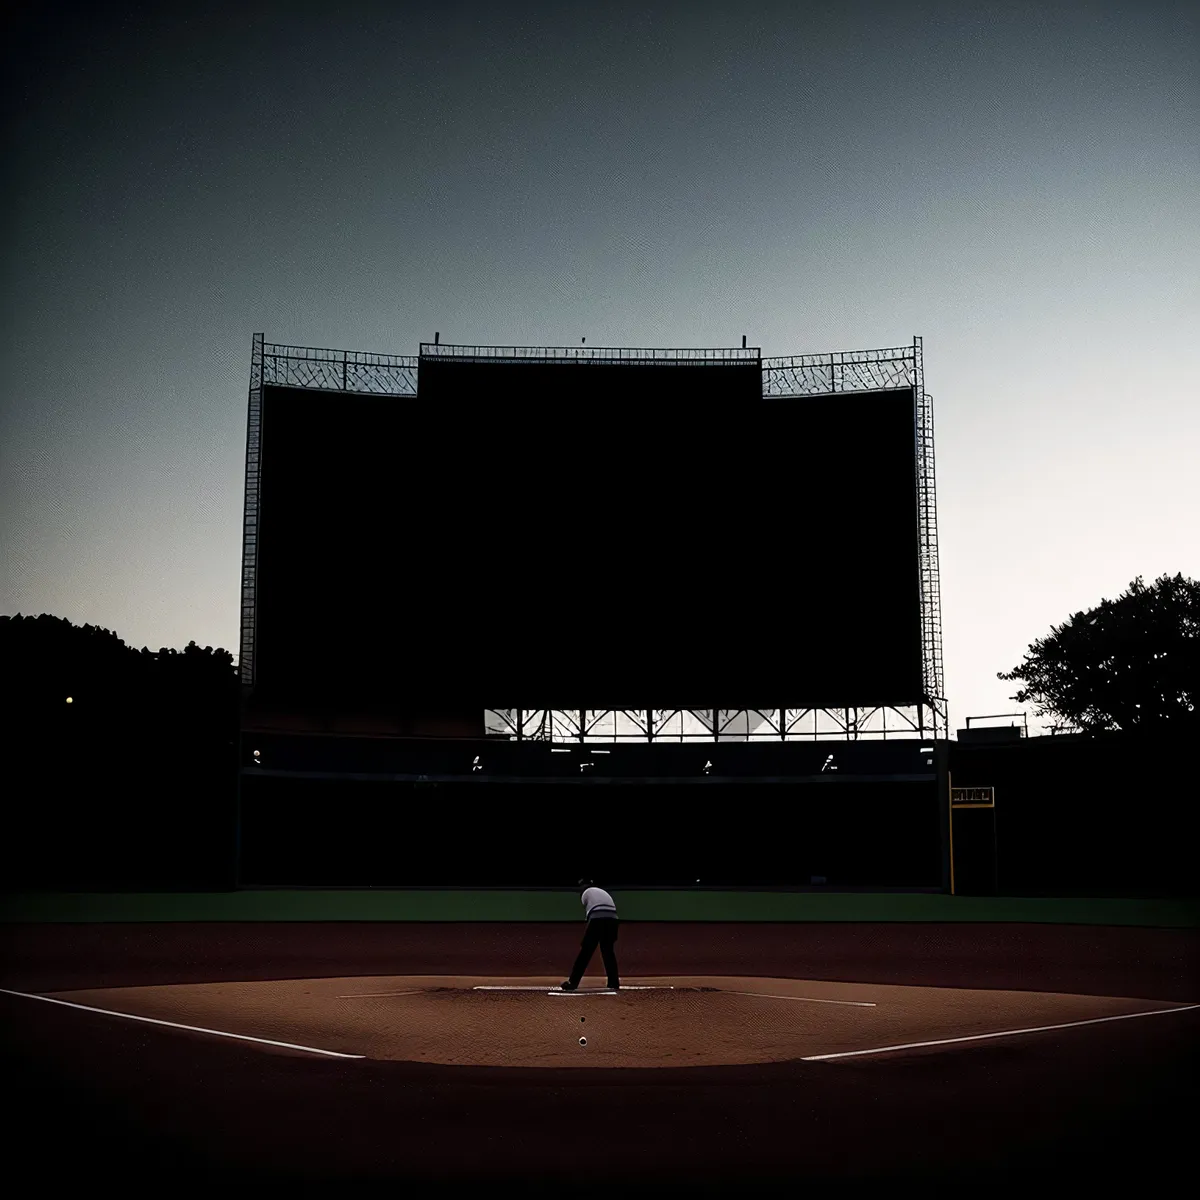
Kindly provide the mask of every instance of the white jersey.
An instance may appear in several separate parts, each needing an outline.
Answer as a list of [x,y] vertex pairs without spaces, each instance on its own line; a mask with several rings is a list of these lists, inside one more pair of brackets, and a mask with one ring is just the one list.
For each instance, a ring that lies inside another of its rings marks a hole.
[[605,890],[594,886],[586,889],[582,894],[582,901],[586,914],[586,918],[589,922],[593,917],[606,918],[617,918],[617,911],[612,896]]

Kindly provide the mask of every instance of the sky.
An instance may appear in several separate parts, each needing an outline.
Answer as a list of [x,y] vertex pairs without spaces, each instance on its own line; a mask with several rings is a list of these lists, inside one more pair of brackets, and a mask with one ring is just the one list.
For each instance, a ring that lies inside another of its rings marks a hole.
[[[743,333],[768,356],[895,346],[924,338],[926,388],[934,398],[945,685],[953,731],[969,716],[1015,712],[1015,684],[999,681],[1052,626],[1123,591],[1136,576],[1200,575],[1200,386],[1186,353],[1200,345],[1200,11],[1190,4],[737,3],[481,4],[26,4],[7,24],[0,365],[0,613],[45,613],[112,629],[132,646],[218,645],[237,653],[247,393],[252,333],[290,344],[414,355],[423,339],[482,345],[740,346]],[[821,509],[797,505],[797,537],[815,538]]]

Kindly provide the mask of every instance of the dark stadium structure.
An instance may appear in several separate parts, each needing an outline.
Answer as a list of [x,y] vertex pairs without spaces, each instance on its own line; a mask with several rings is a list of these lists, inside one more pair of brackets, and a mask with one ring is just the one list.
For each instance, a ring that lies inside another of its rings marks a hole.
[[[947,710],[943,696],[931,397],[925,392],[921,339],[901,348],[763,359],[758,348],[644,349],[422,345],[416,358],[285,346],[254,336],[249,398],[240,670],[243,688],[239,877],[246,884],[551,886],[585,852],[614,884],[709,881],[713,884],[944,887]],[[579,799],[619,817],[600,828]],[[611,783],[609,799],[565,789]]]

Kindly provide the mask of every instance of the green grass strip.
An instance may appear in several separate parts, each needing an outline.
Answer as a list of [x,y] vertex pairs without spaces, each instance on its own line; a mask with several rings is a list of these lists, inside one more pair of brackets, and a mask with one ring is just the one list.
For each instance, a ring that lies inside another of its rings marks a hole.
[[[233,922],[237,921],[474,922],[582,921],[581,907],[575,891],[361,889],[357,890],[275,890],[193,893],[30,893],[9,895],[0,900],[0,921],[10,923]],[[985,922],[1052,923],[1186,928],[1200,926],[1200,902],[1194,899],[979,897],[917,894],[737,892],[696,890],[680,891],[616,890],[620,915],[627,921],[827,922]]]

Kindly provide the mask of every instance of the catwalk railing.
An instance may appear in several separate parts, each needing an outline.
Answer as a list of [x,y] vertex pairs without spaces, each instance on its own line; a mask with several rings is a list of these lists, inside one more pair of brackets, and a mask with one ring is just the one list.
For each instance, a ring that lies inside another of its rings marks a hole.
[[472,346],[435,343],[421,343],[419,357],[493,362],[550,363],[589,365],[646,365],[665,364],[742,365],[761,362],[760,348],[655,348],[575,347],[538,347]]
[[[422,344],[421,351],[426,357],[482,359],[534,362],[624,363],[644,365],[648,363],[743,363],[761,361],[764,395],[783,397],[915,387],[920,389],[922,370],[920,337],[911,346],[769,358],[762,358],[759,348],[710,348],[504,347],[457,346],[434,343]],[[268,343],[262,345],[262,382],[269,385],[399,396],[416,396],[419,357],[305,347]]]

